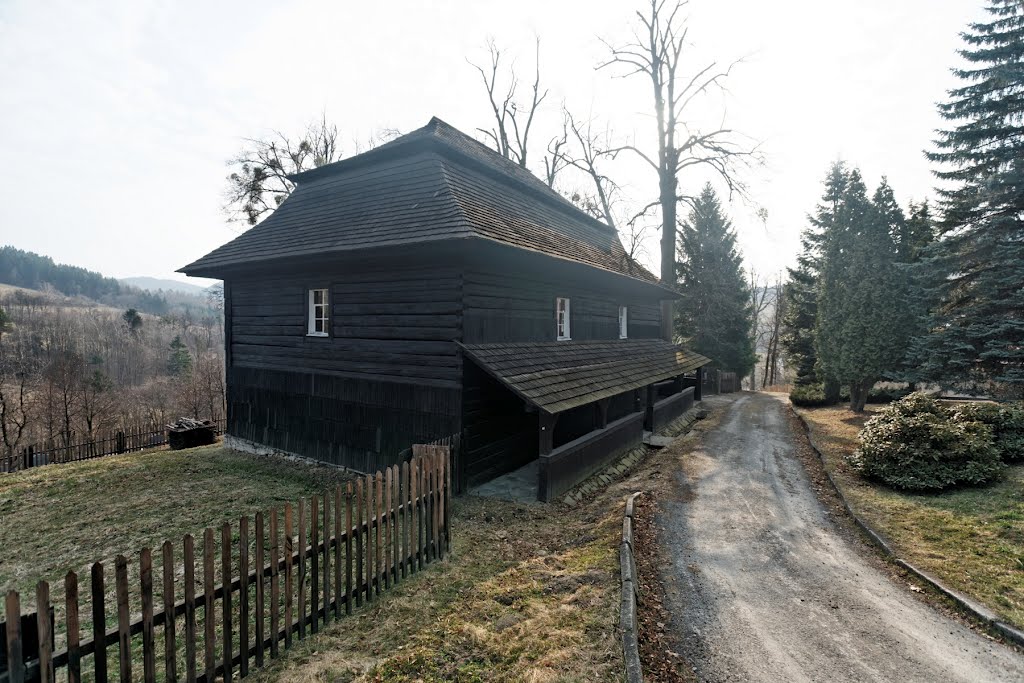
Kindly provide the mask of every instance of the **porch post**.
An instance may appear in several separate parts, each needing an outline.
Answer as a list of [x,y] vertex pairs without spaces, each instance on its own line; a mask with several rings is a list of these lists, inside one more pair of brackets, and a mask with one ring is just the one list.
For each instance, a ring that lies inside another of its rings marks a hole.
[[646,386],[646,399],[644,423],[643,430],[653,432],[655,395],[655,388],[653,383]]
[[600,399],[596,404],[597,408],[597,416],[598,420],[597,429],[603,429],[607,427],[610,398]]
[[547,413],[542,410],[538,412],[539,432],[539,455],[549,455],[553,449],[553,432],[559,415]]
[[704,368],[703,366],[696,369],[695,374],[694,403],[702,400],[702,385]]

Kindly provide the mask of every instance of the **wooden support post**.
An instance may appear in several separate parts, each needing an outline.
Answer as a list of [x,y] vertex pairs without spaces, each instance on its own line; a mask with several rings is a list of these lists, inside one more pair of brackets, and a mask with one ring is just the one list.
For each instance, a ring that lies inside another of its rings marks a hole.
[[550,414],[543,411],[538,411],[539,437],[539,455],[549,455],[553,449],[553,436],[556,423],[558,418],[558,414]]
[[654,405],[656,401],[655,387],[653,383],[646,386],[645,391],[645,413],[643,429],[647,431],[653,432],[654,426]]
[[605,398],[596,402],[597,414],[597,429],[603,429],[607,427],[610,398]]
[[702,384],[704,369],[703,367],[696,368],[695,375],[694,402],[702,401]]

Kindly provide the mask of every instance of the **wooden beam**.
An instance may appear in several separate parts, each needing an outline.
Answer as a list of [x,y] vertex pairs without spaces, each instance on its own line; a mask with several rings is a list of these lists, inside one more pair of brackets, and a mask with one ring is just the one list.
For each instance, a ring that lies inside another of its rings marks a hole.
[[598,429],[603,429],[607,427],[610,398],[605,398],[596,402],[597,416],[598,417],[597,424]]
[[644,430],[653,432],[654,420],[654,406],[656,401],[655,386],[653,383],[646,386],[645,393],[646,400],[645,405]]
[[704,371],[704,367],[698,367],[695,372],[696,382],[695,380],[694,399],[695,402],[702,400],[702,383]]
[[539,455],[549,455],[553,449],[553,437],[554,431],[558,418],[558,414],[551,414],[543,411],[539,411],[538,419]]

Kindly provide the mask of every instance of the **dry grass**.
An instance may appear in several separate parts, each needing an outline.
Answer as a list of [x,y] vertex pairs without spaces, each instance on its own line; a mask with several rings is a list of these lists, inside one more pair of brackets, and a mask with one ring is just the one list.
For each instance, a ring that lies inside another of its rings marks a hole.
[[56,605],[61,605],[64,574],[71,569],[86,577],[92,561],[112,561],[117,554],[123,554],[135,564],[142,547],[157,548],[165,540],[171,540],[180,554],[181,538],[187,533],[200,534],[204,528],[231,522],[235,527],[240,516],[298,501],[300,497],[322,492],[345,478],[339,470],[302,465],[282,459],[251,456],[215,446],[181,451],[160,450],[38,468],[0,477],[0,590],[17,589],[30,606],[37,580],[50,581]]
[[334,624],[314,638],[299,643],[287,655],[256,675],[260,681],[529,681],[621,681],[621,648],[616,631],[618,612],[618,544],[620,540],[623,489],[621,484],[580,509],[573,509],[463,497],[455,500],[452,523],[452,556],[391,590],[378,603]]
[[849,468],[843,458],[857,447],[857,433],[869,416],[880,408],[872,407],[866,415],[857,416],[842,408],[797,409],[810,424],[816,442],[823,451],[826,465],[851,505],[866,522],[889,539],[900,556],[935,575],[952,587],[989,606],[1003,618],[1019,627],[1024,626],[1024,466],[1009,467],[1001,481],[988,487],[960,489],[939,494],[908,494],[865,481]]

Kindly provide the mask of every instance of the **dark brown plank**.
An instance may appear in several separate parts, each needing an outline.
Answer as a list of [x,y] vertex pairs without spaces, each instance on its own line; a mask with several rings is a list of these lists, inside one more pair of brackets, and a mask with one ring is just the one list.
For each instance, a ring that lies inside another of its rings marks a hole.
[[392,501],[393,475],[392,468],[388,467],[385,472],[384,483],[384,505],[383,509],[384,525],[384,587],[389,589],[391,585],[392,567],[392,528],[393,518]]
[[447,554],[450,550],[450,526],[451,506],[452,478],[453,460],[450,448],[447,457],[445,467],[445,516],[444,520],[445,536],[445,548]]
[[363,602],[363,582],[362,578],[363,570],[363,554],[364,534],[362,530],[363,511],[364,495],[363,491],[364,485],[364,480],[360,477],[356,482],[356,491],[355,493],[356,501],[355,535],[354,540],[356,552],[356,560],[355,564],[356,570],[355,596],[356,606],[362,606]]
[[131,683],[130,623],[130,619],[127,565],[127,559],[122,555],[118,555],[115,560],[115,582],[118,628],[119,658],[119,670],[121,683]]
[[6,637],[6,645],[8,668],[8,683],[23,683],[26,679],[26,673],[23,658],[23,646],[21,628],[21,614],[19,597],[17,592],[9,589],[5,599]]
[[294,548],[293,513],[291,504],[286,504],[284,511],[284,552],[285,566],[284,589],[284,619],[285,647],[290,648],[292,641],[293,611],[293,563]]
[[323,536],[321,573],[322,579],[322,594],[323,624],[326,625],[330,618],[330,588],[331,582],[330,559],[330,543],[331,539],[330,520],[330,502],[331,498],[329,492],[325,492],[323,496],[322,531]]
[[401,504],[400,491],[400,481],[401,469],[397,464],[392,467],[392,495],[393,507],[389,506],[391,508],[392,522],[392,560],[390,565],[393,577],[392,580],[394,584],[398,584],[399,576],[400,526],[398,512],[398,508]]
[[271,584],[270,613],[270,650],[271,658],[276,658],[279,650],[278,646],[280,635],[279,615],[280,611],[279,548],[278,517],[277,508],[271,508],[270,513],[270,522],[269,526],[270,540]]
[[36,594],[37,628],[39,663],[39,680],[44,683],[51,683],[55,680],[53,664],[52,641],[50,614],[50,593],[48,581],[40,581],[37,585]]
[[384,568],[384,562],[382,542],[384,513],[383,504],[383,476],[381,472],[377,471],[375,477],[375,504],[374,519],[376,528],[375,533],[375,593],[378,597],[383,590]]
[[367,523],[365,564],[366,580],[366,602],[372,602],[375,581],[374,572],[375,557],[373,550],[373,540],[375,525],[374,500],[374,481],[373,476],[368,474],[365,478],[366,504],[366,517]]
[[256,641],[255,656],[255,663],[257,667],[262,667],[264,663],[265,631],[265,571],[264,516],[262,512],[257,512],[255,519],[255,532],[256,536],[255,555],[256,584],[255,589],[255,637]]
[[204,625],[205,675],[207,681],[213,681],[216,667],[215,658],[215,621],[214,602],[215,588],[214,565],[214,533],[212,528],[207,528],[204,533]]
[[222,600],[222,651],[223,679],[224,683],[230,683],[232,676],[233,644],[233,635],[232,592],[231,588],[232,578],[231,564],[232,556],[232,537],[230,524],[226,522],[221,526],[221,583],[223,587]]
[[91,568],[91,600],[94,650],[93,657],[95,681],[107,681],[108,674],[107,657],[107,649],[104,644],[106,628],[104,570],[102,563],[96,561]]
[[[319,496],[313,495],[310,502],[310,543],[311,547],[310,556],[310,570],[308,584],[308,588],[310,600],[310,634],[318,633],[318,623],[320,576],[319,550],[318,546],[319,534]],[[302,545],[299,552],[305,552]]]
[[244,677],[248,675],[249,653],[250,648],[249,629],[249,558],[248,554],[249,536],[248,532],[249,522],[247,515],[239,519],[239,553],[238,564],[240,580],[239,601],[239,676]]
[[143,675],[145,683],[155,683],[156,676],[155,669],[155,641],[153,617],[154,608],[153,601],[152,553],[150,548],[145,548],[141,551],[140,560],[140,580],[142,611],[143,661]]
[[424,476],[425,462],[423,457],[419,456],[416,460],[417,497],[416,504],[417,532],[418,537],[417,542],[417,570],[423,570],[425,559],[425,509],[426,481]]
[[68,572],[65,579],[66,629],[66,635],[68,658],[67,671],[68,683],[81,683],[81,668],[79,596],[78,576],[73,572]]
[[345,529],[345,597],[346,595],[345,608],[346,614],[352,614],[353,588],[353,559],[352,554],[353,532],[352,503],[353,487],[350,481],[346,485],[345,506],[346,506]]
[[171,683],[177,680],[176,654],[175,595],[173,551],[171,541],[165,541],[162,545],[162,576],[163,616],[164,638],[165,682]]
[[196,625],[195,602],[195,564],[194,537],[190,534],[183,537],[184,585],[184,603],[185,611],[184,618],[186,683],[195,683],[197,676]]
[[334,588],[335,604],[334,615],[336,619],[340,618],[342,610],[343,592],[342,574],[343,558],[343,535],[342,531],[343,517],[343,495],[340,483],[335,490],[334,515]]
[[306,528],[306,504],[305,499],[300,499],[298,511],[298,565],[296,578],[298,585],[297,609],[298,627],[298,639],[303,639],[306,635],[307,599],[306,556],[307,543]]
[[410,507],[411,496],[410,489],[410,468],[408,462],[402,462],[402,514],[401,518],[402,524],[401,576],[404,580],[407,576],[408,564],[411,550],[410,541],[411,516]]

